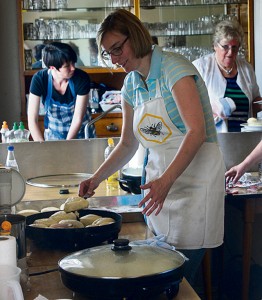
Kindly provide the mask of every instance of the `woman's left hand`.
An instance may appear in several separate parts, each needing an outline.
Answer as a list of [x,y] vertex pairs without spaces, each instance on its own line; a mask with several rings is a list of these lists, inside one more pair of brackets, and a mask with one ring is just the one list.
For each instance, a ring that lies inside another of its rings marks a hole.
[[148,216],[155,211],[155,215],[159,214],[163,206],[165,200],[170,189],[171,185],[164,181],[164,180],[161,176],[160,178],[153,180],[146,184],[140,186],[142,190],[146,190],[148,189],[150,190],[148,194],[141,200],[138,206],[141,207],[145,205],[144,209],[143,209],[142,213]]

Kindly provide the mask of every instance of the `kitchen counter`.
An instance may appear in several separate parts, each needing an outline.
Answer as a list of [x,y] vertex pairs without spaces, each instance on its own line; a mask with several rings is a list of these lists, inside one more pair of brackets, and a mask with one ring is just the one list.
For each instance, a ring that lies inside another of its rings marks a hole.
[[[23,287],[25,300],[34,300],[40,294],[48,299],[62,299],[60,298],[74,299],[73,292],[65,287],[61,281],[59,271],[53,271],[55,272],[46,273],[42,275],[30,276],[30,290],[26,290],[24,286]],[[45,250],[37,248],[30,240],[28,243],[28,249],[31,253],[28,259],[29,274],[38,273],[58,268],[57,267],[57,262],[69,253],[66,252]],[[127,238],[131,241],[134,240],[147,239],[150,235],[144,222],[135,222],[131,223],[123,223],[119,234],[119,238]],[[179,293],[173,300],[201,300],[185,279],[184,278],[180,285]],[[154,299],[157,300],[162,300],[166,299],[166,295],[160,295]]]

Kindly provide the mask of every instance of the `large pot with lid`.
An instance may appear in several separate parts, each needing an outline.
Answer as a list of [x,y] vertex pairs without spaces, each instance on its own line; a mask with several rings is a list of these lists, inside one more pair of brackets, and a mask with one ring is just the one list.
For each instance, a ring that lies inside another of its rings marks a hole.
[[91,248],[76,252],[60,260],[58,264],[63,284],[68,288],[88,299],[118,300],[116,299],[149,299],[153,296],[166,293],[168,299],[172,299],[177,293],[179,288],[179,284],[183,277],[183,267],[185,262],[185,258],[180,252],[156,246],[141,244],[130,243],[125,239],[119,239],[114,241],[114,245],[104,245]]

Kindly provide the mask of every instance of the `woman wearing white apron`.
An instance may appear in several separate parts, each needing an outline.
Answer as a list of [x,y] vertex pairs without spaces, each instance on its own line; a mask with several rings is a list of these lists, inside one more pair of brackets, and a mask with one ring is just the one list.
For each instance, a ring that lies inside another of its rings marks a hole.
[[123,128],[120,141],[111,155],[101,166],[92,177],[80,184],[79,196],[88,196],[93,195],[95,190],[101,181],[126,164],[135,152],[138,146],[138,140],[148,151],[148,161],[146,167],[146,183],[140,187],[144,192],[144,197],[140,204],[146,217],[148,225],[155,235],[165,235],[167,242],[188,255],[190,259],[186,265],[185,276],[191,283],[204,254],[205,248],[217,247],[223,243],[224,215],[224,165],[217,141],[216,131],[206,88],[203,81],[192,64],[182,56],[174,53],[163,52],[160,47],[151,45],[152,41],[148,32],[136,16],[124,10],[117,10],[109,15],[100,26],[97,38],[98,47],[103,60],[111,59],[112,63],[122,67],[127,73],[122,91]]

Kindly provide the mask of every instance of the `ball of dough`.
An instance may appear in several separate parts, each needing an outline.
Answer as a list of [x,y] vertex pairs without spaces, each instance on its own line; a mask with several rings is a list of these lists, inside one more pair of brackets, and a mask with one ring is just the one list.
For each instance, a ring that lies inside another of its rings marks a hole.
[[105,217],[98,219],[93,222],[92,225],[96,225],[98,226],[110,224],[115,222],[116,221],[112,218]]
[[258,121],[257,119],[252,117],[253,118],[249,118],[247,121],[248,125],[256,124]]
[[57,211],[60,209],[56,207],[44,207],[46,208],[42,208],[41,210],[42,214],[44,212]]
[[57,223],[57,221],[53,219],[49,218],[43,218],[41,219],[37,219],[32,223],[35,224],[43,224],[49,227],[51,225]]
[[75,211],[86,208],[89,206],[89,201],[86,199],[79,197],[71,197],[67,199],[64,206],[64,211],[66,212],[70,212]]
[[91,225],[94,221],[100,218],[101,218],[101,216],[93,214],[90,214],[80,217],[80,222],[85,226]]
[[29,216],[39,213],[39,211],[32,209],[24,209],[26,210],[22,210],[16,213],[18,214],[26,217]]
[[50,218],[56,220],[58,222],[62,220],[70,219],[72,220],[76,220],[77,218],[75,214],[73,212],[67,213],[64,211],[60,211],[58,212],[57,212],[51,215]]
[[62,220],[58,223],[63,225],[68,224],[69,226],[73,226],[69,228],[84,228],[84,226],[80,221],[74,220]]

